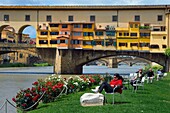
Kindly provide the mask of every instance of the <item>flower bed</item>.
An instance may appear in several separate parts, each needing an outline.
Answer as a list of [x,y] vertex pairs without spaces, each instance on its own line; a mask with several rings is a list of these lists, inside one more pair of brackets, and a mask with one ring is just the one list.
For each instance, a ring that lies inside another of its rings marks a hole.
[[[99,84],[100,81],[104,79],[99,75],[86,75],[70,77],[68,79],[64,78],[61,78],[61,76],[58,76],[53,74],[44,80],[40,79],[31,84],[33,85],[32,88],[28,88],[26,89],[20,90],[14,98],[11,99],[16,103],[17,107],[18,107],[24,110],[30,107],[32,107],[29,109],[34,109],[38,106],[38,102],[36,101],[40,100],[40,98],[43,94],[43,96],[41,99],[43,103],[46,103],[54,101],[56,98],[56,97],[60,96],[61,93],[66,92],[67,92],[67,94],[76,92],[86,90],[86,88],[90,88],[92,85],[96,85]],[[44,93],[45,91],[45,95]]]

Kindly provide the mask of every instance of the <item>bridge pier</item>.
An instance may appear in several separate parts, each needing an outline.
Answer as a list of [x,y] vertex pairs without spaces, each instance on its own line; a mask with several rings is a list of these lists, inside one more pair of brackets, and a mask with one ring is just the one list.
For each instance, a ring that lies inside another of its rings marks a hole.
[[82,74],[82,66],[80,65],[76,65],[78,61],[79,63],[79,58],[82,56],[78,56],[81,54],[78,54],[78,50],[76,54],[75,51],[71,50],[60,50],[56,49],[56,57],[54,69],[54,73],[69,74]]
[[53,70],[55,74],[82,74],[82,65],[79,65],[82,63],[80,63],[82,55],[82,51],[66,50],[59,50],[55,48],[38,48],[38,52],[42,59],[50,64],[51,64],[55,67],[54,68]]
[[118,68],[118,66],[117,63],[118,65],[117,58],[109,58],[109,60],[108,67],[111,68]]

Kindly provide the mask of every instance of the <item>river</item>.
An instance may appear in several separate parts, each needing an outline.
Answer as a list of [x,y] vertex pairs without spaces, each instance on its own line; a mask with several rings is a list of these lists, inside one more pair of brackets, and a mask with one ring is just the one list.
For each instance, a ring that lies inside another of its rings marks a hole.
[[[32,83],[38,79],[43,79],[53,73],[53,67],[51,66],[47,66],[49,67],[26,67],[8,68],[0,68],[0,107],[1,107],[5,100],[7,99],[13,103],[14,104],[16,104],[12,101],[12,97],[14,97],[19,90],[22,89],[28,88],[32,86]],[[109,68],[105,66],[83,66],[83,73],[86,74],[102,74],[111,73],[109,74],[119,73],[123,75],[124,75],[135,72],[140,68],[144,67],[142,66],[132,66],[132,67],[124,65],[122,65],[117,68]],[[9,105],[7,106],[8,110],[8,113],[16,113],[16,110]],[[0,109],[0,113],[5,113],[5,108],[3,107],[4,108]]]

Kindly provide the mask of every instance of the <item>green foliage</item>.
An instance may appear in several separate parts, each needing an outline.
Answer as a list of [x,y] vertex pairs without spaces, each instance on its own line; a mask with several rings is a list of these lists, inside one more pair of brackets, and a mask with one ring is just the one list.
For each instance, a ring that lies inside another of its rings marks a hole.
[[0,67],[27,67],[28,65],[21,63],[11,63],[7,64],[0,64]]
[[152,27],[148,26],[141,26],[138,28],[143,29],[150,29]]
[[50,64],[46,63],[34,63],[33,66],[41,67],[44,66],[50,66]]
[[158,65],[150,66],[152,65],[148,65],[144,67],[143,72],[146,73],[151,67],[155,74],[158,70],[162,70],[163,68],[163,66]]
[[164,54],[169,57],[170,55],[170,48],[168,48],[166,49]]

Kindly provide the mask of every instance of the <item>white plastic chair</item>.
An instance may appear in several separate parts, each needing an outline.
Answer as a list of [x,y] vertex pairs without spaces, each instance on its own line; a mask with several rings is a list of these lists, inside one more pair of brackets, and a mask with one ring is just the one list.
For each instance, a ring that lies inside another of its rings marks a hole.
[[138,81],[134,84],[133,85],[134,89],[133,87],[133,91],[135,91],[135,94],[138,89],[138,87],[142,87],[144,91],[144,87],[145,77],[142,77],[141,81],[139,83]]

